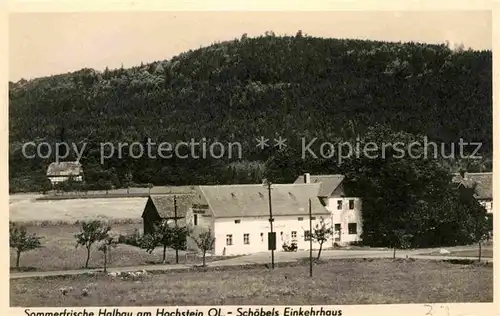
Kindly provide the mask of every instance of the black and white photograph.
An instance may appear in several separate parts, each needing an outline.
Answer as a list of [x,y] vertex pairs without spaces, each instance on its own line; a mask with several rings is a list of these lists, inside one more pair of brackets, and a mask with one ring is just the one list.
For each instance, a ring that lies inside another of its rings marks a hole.
[[[237,316],[347,316],[341,305],[493,303],[493,122],[492,11],[352,11],[195,11],[19,12],[8,14],[8,134],[10,307],[26,309],[24,315],[35,316],[37,308],[100,307],[99,316],[149,315],[121,313],[110,307],[157,306],[191,307],[184,314],[166,313],[156,316],[227,316],[219,311],[201,313],[202,306],[238,306]],[[276,313],[273,306],[289,306]],[[429,311],[425,315],[437,316],[439,311]]]

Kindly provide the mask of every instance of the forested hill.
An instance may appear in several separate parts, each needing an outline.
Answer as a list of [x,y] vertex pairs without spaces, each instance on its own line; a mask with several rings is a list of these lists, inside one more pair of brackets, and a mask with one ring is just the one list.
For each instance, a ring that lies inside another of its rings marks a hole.
[[[260,152],[255,147],[255,138],[261,136],[271,137],[284,136],[292,144],[303,136],[330,139],[343,137],[348,133],[362,134],[366,128],[378,123],[388,126],[393,130],[428,136],[432,140],[450,142],[459,140],[483,142],[483,152],[490,153],[492,141],[492,51],[450,50],[447,46],[412,43],[392,43],[357,40],[324,39],[304,36],[299,32],[296,36],[280,37],[270,33],[257,38],[246,37],[183,53],[169,60],[154,62],[131,68],[99,71],[86,68],[76,72],[9,84],[10,177],[12,190],[26,190],[40,182],[50,160],[21,158],[21,144],[30,141],[56,141],[97,143],[143,141],[147,136],[157,141],[188,140],[192,138],[239,142],[243,144],[245,159],[251,161],[266,161],[273,152]],[[223,177],[215,166],[227,165],[228,161],[172,160],[114,160],[100,167],[95,150],[88,150],[83,160],[88,183],[104,177],[117,186],[124,185],[125,174],[132,175],[135,182],[160,184],[211,183],[254,181]]]

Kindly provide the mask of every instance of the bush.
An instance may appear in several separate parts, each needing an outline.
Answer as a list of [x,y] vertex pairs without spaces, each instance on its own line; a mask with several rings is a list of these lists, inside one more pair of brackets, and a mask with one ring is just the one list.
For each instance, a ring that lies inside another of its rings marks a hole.
[[118,243],[130,245],[136,247],[141,247],[142,241],[142,237],[138,229],[135,229],[133,233],[129,234],[121,235],[118,238]]

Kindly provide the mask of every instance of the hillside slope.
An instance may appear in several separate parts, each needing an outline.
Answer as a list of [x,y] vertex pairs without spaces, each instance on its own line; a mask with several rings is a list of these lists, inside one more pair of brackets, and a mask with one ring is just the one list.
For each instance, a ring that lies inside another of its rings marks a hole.
[[435,45],[313,38],[304,36],[280,37],[268,34],[257,38],[243,38],[187,52],[168,60],[155,62],[128,69],[98,71],[90,69],[10,84],[9,96],[10,176],[12,190],[27,190],[41,185],[49,159],[23,159],[20,149],[23,143],[30,141],[47,141],[86,142],[90,144],[84,158],[87,182],[96,184],[100,178],[121,187],[132,176],[134,182],[150,182],[160,185],[256,181],[261,175],[260,171],[225,174],[221,170],[230,162],[221,160],[132,159],[128,158],[110,160],[103,166],[99,165],[98,142],[126,142],[143,141],[149,137],[158,142],[207,138],[212,140],[240,142],[243,146],[244,159],[250,161],[265,161],[273,152],[256,150],[254,138],[261,136],[272,137],[280,135],[288,139],[289,145],[300,144],[300,137],[316,137],[327,139],[347,137],[346,133],[362,134],[366,128],[378,123],[413,134],[427,135],[432,140],[446,142],[481,141],[485,155],[491,154],[492,136],[492,80],[491,51],[453,51],[443,45]]

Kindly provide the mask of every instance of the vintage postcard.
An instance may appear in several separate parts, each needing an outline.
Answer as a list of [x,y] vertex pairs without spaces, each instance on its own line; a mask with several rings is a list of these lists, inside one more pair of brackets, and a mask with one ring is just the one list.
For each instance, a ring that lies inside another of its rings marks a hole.
[[459,316],[494,315],[493,240],[493,46],[495,15],[493,6],[476,9],[378,9],[372,6],[355,10],[260,10],[186,10],[134,9],[135,3],[126,10],[48,10],[15,10],[8,13],[8,129],[9,248],[9,315],[46,316],[280,316],[402,315]]

